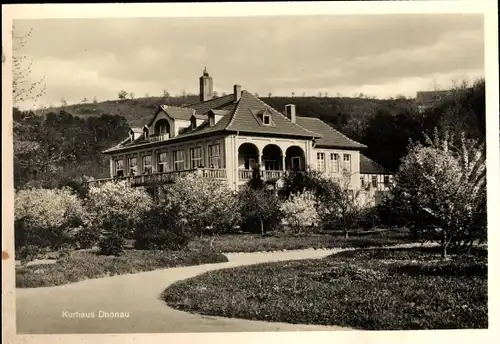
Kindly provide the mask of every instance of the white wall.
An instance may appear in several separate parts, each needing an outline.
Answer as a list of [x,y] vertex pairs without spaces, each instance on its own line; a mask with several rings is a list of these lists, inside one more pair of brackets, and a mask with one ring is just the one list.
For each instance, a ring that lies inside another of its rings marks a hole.
[[[360,189],[360,155],[359,151],[353,150],[332,149],[326,148],[313,148],[311,156],[311,168],[317,169],[317,153],[324,153],[325,159],[325,174],[335,178],[339,178],[343,175],[341,174],[343,163],[343,158],[344,154],[349,154],[351,158],[351,188],[355,190]],[[339,172],[334,172],[330,164],[330,154],[339,154],[340,164]]]

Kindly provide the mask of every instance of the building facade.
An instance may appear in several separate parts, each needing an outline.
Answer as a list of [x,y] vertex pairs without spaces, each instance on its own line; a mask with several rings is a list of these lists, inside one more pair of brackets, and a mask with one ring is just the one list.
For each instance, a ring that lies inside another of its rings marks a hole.
[[200,101],[183,107],[161,106],[155,111],[150,121],[143,128],[132,128],[127,139],[103,152],[110,157],[110,179],[92,181],[97,184],[112,179],[129,181],[131,185],[150,185],[172,181],[176,178],[196,170],[200,174],[223,180],[236,191],[251,178],[254,166],[259,166],[264,180],[271,183],[278,183],[287,170],[317,169],[332,177],[340,177],[344,169],[350,172],[350,184],[353,190],[360,189],[362,181],[360,168],[362,156],[360,152],[366,146],[347,137],[317,118],[298,116],[294,104],[286,105],[282,112],[271,107],[238,85],[234,85],[232,94],[216,98],[213,97],[213,79],[205,69],[200,79]]

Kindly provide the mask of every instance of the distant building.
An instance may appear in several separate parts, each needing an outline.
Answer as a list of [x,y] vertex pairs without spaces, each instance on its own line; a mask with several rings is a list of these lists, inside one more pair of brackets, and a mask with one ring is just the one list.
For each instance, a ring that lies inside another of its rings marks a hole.
[[423,111],[433,106],[442,101],[453,93],[453,90],[441,90],[439,91],[418,91],[416,95],[416,100],[417,106],[419,111]]

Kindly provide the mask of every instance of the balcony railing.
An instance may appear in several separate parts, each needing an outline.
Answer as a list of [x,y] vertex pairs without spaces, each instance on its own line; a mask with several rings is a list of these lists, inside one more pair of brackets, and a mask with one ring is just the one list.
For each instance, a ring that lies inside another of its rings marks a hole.
[[[262,179],[267,180],[275,180],[281,178],[284,174],[285,172],[281,170],[262,170],[260,171]],[[238,174],[239,180],[247,180],[251,179],[253,174],[253,170],[240,169]]]
[[176,171],[172,171],[148,174],[121,177],[98,179],[89,181],[89,186],[98,186],[108,182],[118,182],[125,181],[130,186],[138,186],[167,183],[171,182],[178,178],[185,176],[191,173],[196,173],[201,176],[224,180],[227,178],[226,171],[225,169],[211,169],[201,168],[199,169],[195,169]]
[[168,133],[164,134],[152,135],[148,137],[149,142],[157,142],[164,141],[169,139],[169,134]]

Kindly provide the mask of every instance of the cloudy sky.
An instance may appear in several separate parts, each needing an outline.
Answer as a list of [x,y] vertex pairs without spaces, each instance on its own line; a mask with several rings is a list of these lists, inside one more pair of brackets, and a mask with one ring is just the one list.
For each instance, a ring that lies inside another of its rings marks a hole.
[[317,95],[320,91],[324,94],[350,96],[361,93],[380,98],[402,95],[414,97],[417,90],[447,88],[455,82],[484,76],[484,40],[482,15],[469,14],[425,14],[421,15],[395,14],[389,15],[368,15],[261,17],[191,18],[42,19],[14,21],[15,31],[21,34],[33,29],[32,34],[24,48],[18,52],[33,59],[32,76],[35,80],[45,74],[46,94],[39,102],[46,104],[59,105],[63,97],[69,104],[79,102],[85,98],[103,100],[116,99],[120,89],[135,93],[135,97],[161,95],[164,89],[173,94],[198,93],[198,78],[206,65],[214,80],[214,89],[220,93],[229,92],[236,82],[252,93],[280,95]]

